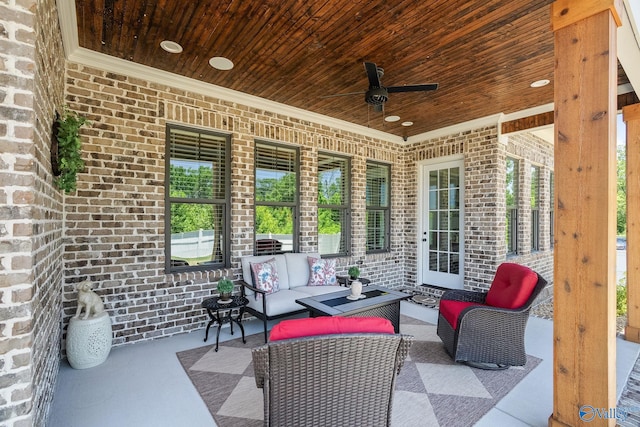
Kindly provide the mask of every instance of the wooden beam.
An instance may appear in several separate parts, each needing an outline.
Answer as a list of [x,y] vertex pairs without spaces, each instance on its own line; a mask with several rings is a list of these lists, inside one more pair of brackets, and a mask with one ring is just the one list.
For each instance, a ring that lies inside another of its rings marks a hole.
[[[554,124],[554,112],[546,112],[509,121],[503,122],[501,126],[501,133],[504,134],[523,131],[549,125]],[[635,92],[630,92],[628,93],[617,95],[617,105],[619,111],[628,105],[639,103],[640,100]]]
[[[554,3],[552,16],[555,41],[555,82],[554,88],[555,122],[555,181],[554,314],[554,380],[553,413],[549,419],[549,427],[584,425],[585,420],[595,426],[614,426],[616,420],[602,417],[588,408],[607,410],[616,406],[615,366],[616,360],[615,284],[616,188],[616,51],[616,21],[611,6],[614,0],[559,0]],[[588,412],[581,414],[581,408]]]
[[623,107],[623,118],[627,126],[626,149],[627,216],[627,324],[625,330],[625,338],[630,341],[640,343],[640,103]]

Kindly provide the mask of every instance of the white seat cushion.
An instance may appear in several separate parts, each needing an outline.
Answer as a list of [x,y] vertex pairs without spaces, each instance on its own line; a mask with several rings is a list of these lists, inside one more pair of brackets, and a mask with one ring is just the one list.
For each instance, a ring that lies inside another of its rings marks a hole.
[[[289,289],[285,289],[274,293],[269,294],[265,296],[266,300],[267,316],[274,316],[304,309],[304,307],[296,303],[295,300],[309,296],[308,294]],[[249,301],[248,306],[257,311],[262,313],[262,300],[251,295],[248,298]]]

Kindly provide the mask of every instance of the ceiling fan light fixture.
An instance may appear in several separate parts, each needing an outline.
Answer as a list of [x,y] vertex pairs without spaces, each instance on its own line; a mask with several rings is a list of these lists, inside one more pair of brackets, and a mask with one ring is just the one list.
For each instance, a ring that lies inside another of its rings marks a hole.
[[543,87],[549,84],[551,80],[547,79],[542,79],[532,82],[530,85],[530,87],[535,88]]
[[214,68],[215,69],[224,71],[231,70],[234,66],[233,62],[227,58],[223,57],[212,57],[209,61],[210,66]]
[[387,116],[383,119],[387,122],[396,122],[400,120],[400,117],[396,115],[389,115],[391,116]]
[[178,43],[170,40],[163,40],[160,44],[161,48],[167,52],[172,53],[181,53],[183,50],[182,46]]

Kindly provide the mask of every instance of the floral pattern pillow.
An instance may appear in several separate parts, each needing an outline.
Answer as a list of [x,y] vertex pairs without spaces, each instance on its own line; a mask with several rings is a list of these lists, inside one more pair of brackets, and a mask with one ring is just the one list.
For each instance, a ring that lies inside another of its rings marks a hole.
[[[257,289],[264,290],[268,294],[276,292],[279,290],[279,280],[277,271],[275,258],[272,258],[260,263],[252,263],[250,264],[253,277],[254,285]],[[256,294],[259,298],[263,294]]]
[[328,260],[317,258],[309,257],[307,258],[310,270],[309,277],[308,286],[318,286],[337,285],[336,272],[336,264],[335,260]]

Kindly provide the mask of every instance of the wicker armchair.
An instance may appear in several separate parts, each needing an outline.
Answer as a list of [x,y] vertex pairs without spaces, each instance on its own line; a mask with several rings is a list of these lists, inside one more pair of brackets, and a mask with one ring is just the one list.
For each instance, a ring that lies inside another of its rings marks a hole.
[[443,342],[447,351],[456,362],[464,362],[473,366],[488,369],[503,369],[512,366],[523,366],[526,362],[524,335],[531,307],[535,299],[548,282],[528,268],[517,264],[505,263],[500,265],[488,293],[460,290],[446,291],[441,298],[437,329],[437,333]]
[[264,403],[264,426],[389,426],[391,421],[391,409],[396,378],[408,353],[413,337],[405,335],[369,333],[365,334],[322,335],[271,342],[252,350],[256,385],[263,389]]

